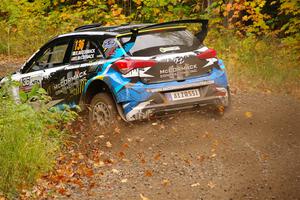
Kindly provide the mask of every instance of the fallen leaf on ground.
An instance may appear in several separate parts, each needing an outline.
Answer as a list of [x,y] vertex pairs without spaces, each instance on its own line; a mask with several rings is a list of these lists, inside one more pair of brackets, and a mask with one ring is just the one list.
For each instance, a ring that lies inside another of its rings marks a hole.
[[86,176],[91,177],[95,174],[94,173],[92,169],[88,169],[88,167],[85,172]]
[[130,160],[125,158],[123,158],[122,161],[125,162],[130,162]]
[[82,160],[84,159],[84,156],[80,153],[79,152],[78,157],[81,161]]
[[206,131],[204,135],[201,137],[206,138],[210,138],[211,136],[211,134]]
[[245,111],[245,117],[247,118],[251,118],[253,116],[252,112],[247,111],[246,113]]
[[153,174],[152,170],[146,170],[144,174],[146,177],[150,177],[154,175]]
[[121,183],[127,183],[128,179],[123,179],[122,178]]
[[155,160],[159,160],[161,156],[161,154],[159,153],[155,155],[154,158]]
[[124,143],[123,146],[125,148],[129,148],[129,145],[126,143]]
[[143,158],[141,158],[140,161],[143,165],[144,164],[146,163],[146,160]]
[[178,130],[174,127],[170,127],[175,131],[173,132],[178,132]]
[[166,128],[165,127],[163,124],[162,124],[161,124],[159,129],[161,130]]
[[191,187],[195,187],[200,186],[200,183],[195,183],[191,185]]
[[141,199],[144,200],[148,200],[150,199],[144,196],[142,195],[144,194],[140,194]]
[[211,155],[212,158],[216,157],[216,154],[215,153]]
[[106,147],[111,148],[112,146],[112,145],[108,140],[106,143]]
[[200,155],[198,157],[197,155],[197,159],[201,162],[204,161],[205,157],[204,155]]
[[122,151],[121,151],[118,153],[118,157],[123,158],[125,157],[125,153]]
[[215,187],[217,185],[215,184],[211,181],[208,183],[208,185],[211,189]]
[[151,124],[153,125],[154,126],[158,125],[159,124],[155,122]]
[[219,113],[222,114],[223,114],[225,109],[224,106],[218,106],[217,108]]
[[120,173],[118,172],[120,171],[116,169],[112,169],[112,172],[116,174]]
[[94,165],[94,167],[98,168],[99,167],[103,167],[105,165],[103,161],[98,161],[100,162],[95,162]]
[[121,129],[117,127],[114,129],[114,132],[120,134],[121,133]]
[[112,159],[105,159],[104,162],[106,164],[113,164],[114,162],[114,160]]
[[164,179],[162,182],[163,185],[165,186],[170,185],[170,181],[168,179]]

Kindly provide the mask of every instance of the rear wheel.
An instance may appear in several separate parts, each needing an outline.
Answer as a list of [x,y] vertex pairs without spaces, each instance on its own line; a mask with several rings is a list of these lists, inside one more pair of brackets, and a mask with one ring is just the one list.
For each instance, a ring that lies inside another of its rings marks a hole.
[[226,96],[222,99],[221,98],[221,102],[220,105],[224,107],[226,109],[230,108],[231,104],[231,99],[230,90],[229,86],[226,88],[227,92]]
[[114,101],[110,95],[106,93],[100,93],[95,95],[92,99],[90,104],[89,117],[89,122],[92,127],[97,128],[109,128],[116,124],[117,118],[117,112]]
[[226,92],[225,96],[224,96],[217,101],[214,107],[216,112],[222,116],[224,113],[225,112],[229,110],[231,105],[231,98],[230,91],[229,87],[226,88]]

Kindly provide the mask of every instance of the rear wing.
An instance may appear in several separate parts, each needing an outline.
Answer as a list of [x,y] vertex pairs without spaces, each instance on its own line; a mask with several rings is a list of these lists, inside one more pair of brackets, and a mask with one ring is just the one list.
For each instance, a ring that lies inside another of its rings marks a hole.
[[167,27],[171,25],[184,24],[193,24],[200,23],[201,25],[201,31],[195,35],[202,43],[207,34],[208,30],[208,20],[202,19],[188,19],[186,20],[181,20],[166,22],[154,24],[138,28],[134,29],[131,29],[131,33],[132,32],[136,34],[141,30],[150,29],[152,28]]
[[181,20],[166,22],[148,25],[136,28],[134,28],[130,29],[131,34],[132,32],[130,40],[125,43],[122,44],[122,42],[120,41],[122,45],[124,47],[125,47],[131,43],[134,43],[140,31],[143,31],[149,29],[157,28],[172,27],[173,25],[184,24],[195,24],[200,23],[201,25],[201,31],[200,31],[194,35],[199,39],[199,40],[202,44],[208,33],[208,20],[204,19],[189,19],[185,20]]

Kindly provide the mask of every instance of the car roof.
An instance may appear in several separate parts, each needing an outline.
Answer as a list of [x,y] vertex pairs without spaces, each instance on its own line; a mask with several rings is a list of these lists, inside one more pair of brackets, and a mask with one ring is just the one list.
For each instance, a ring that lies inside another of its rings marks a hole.
[[58,38],[72,36],[83,36],[102,35],[111,36],[113,37],[118,35],[121,34],[130,32],[131,29],[143,27],[152,24],[121,24],[123,25],[113,26],[105,26],[97,25],[99,26],[93,25],[87,25],[76,28],[74,32],[72,32],[64,34],[58,36]]

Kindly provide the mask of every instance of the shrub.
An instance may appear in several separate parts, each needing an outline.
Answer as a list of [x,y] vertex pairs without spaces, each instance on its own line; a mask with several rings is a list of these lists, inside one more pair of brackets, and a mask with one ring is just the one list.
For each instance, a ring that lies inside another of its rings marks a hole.
[[[17,104],[11,92],[12,85],[11,81],[7,81],[0,90],[0,177],[0,191],[9,198],[12,198],[16,196],[18,191],[29,186],[41,175],[51,169],[55,161],[55,157],[61,143],[61,139],[64,134],[64,132],[59,129],[60,124],[75,117],[74,113],[70,112],[60,112],[56,110],[49,111],[44,105],[46,97],[45,92],[42,88],[35,87],[31,93],[22,95],[21,102]],[[40,104],[39,109],[34,109],[28,102],[34,98]]]
[[230,79],[234,79],[234,81],[242,81],[250,86],[259,87],[269,89],[282,89],[288,92],[293,92],[292,90],[296,89],[300,82],[299,55],[296,49],[287,45],[278,39],[276,38],[264,36],[265,37],[258,37],[254,35],[250,35],[246,37],[240,36],[240,37],[229,31],[225,30],[222,30],[217,32],[211,31],[208,36],[206,43],[210,46],[214,47],[219,53],[219,57],[225,60],[225,63],[228,69]]

